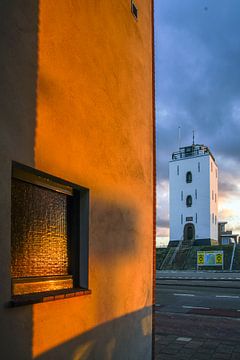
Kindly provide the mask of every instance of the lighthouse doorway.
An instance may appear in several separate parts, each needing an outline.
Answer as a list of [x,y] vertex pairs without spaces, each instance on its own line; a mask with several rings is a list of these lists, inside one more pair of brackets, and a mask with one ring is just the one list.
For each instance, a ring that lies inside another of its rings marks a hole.
[[194,224],[190,223],[189,223],[184,226],[184,242],[187,243],[192,244],[192,243],[195,239],[195,228]]

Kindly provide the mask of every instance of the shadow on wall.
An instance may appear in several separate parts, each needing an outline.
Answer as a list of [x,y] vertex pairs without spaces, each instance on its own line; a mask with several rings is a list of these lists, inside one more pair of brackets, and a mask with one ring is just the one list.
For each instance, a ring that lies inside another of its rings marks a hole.
[[1,135],[0,148],[7,159],[23,162],[34,167],[34,151],[35,139],[36,117],[36,101],[37,81],[38,59],[38,0],[0,0],[0,7],[0,78],[1,89],[0,106],[1,118],[0,125]]
[[0,88],[0,162],[1,166],[0,190],[0,276],[1,292],[0,299],[0,340],[1,358],[5,360],[18,359],[32,359],[32,306],[12,309],[6,307],[6,303],[10,300],[11,294],[10,260],[11,241],[11,161],[16,160],[34,167],[35,130],[36,124],[36,99],[38,56],[38,0],[0,0]]
[[[143,280],[138,281],[137,286],[134,282],[136,273],[141,274],[141,268],[136,268],[136,263],[132,266],[132,259],[136,260],[138,243],[136,235],[137,227],[137,216],[135,211],[107,199],[106,200],[92,199],[91,210],[90,241],[90,288],[93,294],[89,295],[88,305],[81,297],[77,300],[72,300],[47,303],[43,314],[41,305],[34,308],[34,343],[38,344],[38,348],[33,347],[36,359],[93,360],[121,359],[142,360],[149,359],[152,340],[151,334],[152,328],[152,307],[148,306],[151,302],[149,286],[143,286]],[[62,327],[65,338],[69,328],[69,341],[61,341],[61,333],[57,340],[55,336]],[[88,331],[84,331],[93,324],[103,324],[94,327]],[[76,329],[78,336],[72,337],[72,328]],[[132,309],[139,308],[143,306],[141,310],[132,312]],[[120,317],[116,314],[123,314],[127,314]],[[54,307],[58,308],[57,314]],[[61,344],[56,346],[56,342]]]
[[[152,358],[150,353],[152,337],[148,330],[151,328],[151,317],[152,307],[147,307],[137,311],[126,315],[96,327],[93,329],[40,355],[35,358],[37,360],[47,360],[51,359],[66,360],[121,360],[126,359],[137,360],[141,360]],[[136,349],[136,343],[141,344],[142,353],[140,355],[137,347]],[[135,354],[129,354],[129,349],[135,348],[136,350]]]

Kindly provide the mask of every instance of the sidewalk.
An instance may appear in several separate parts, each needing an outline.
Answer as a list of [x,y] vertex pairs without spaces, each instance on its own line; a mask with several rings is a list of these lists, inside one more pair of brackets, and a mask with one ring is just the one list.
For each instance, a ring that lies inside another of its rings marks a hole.
[[158,284],[171,285],[183,285],[205,287],[212,287],[233,288],[240,289],[240,272],[214,271],[173,271],[156,271],[156,280]]
[[155,348],[155,359],[158,360],[210,360],[214,359],[233,360],[240,360],[240,345],[239,341],[240,331],[240,321],[233,319],[193,316],[184,314],[155,314],[156,325]]
[[207,340],[207,339],[192,337],[179,337],[175,335],[161,334],[156,335],[156,340],[155,344],[156,348],[155,357],[156,360],[185,360],[189,359],[194,360],[210,360],[214,359],[219,360],[223,359],[228,360],[240,360],[240,346],[238,342],[228,341]]

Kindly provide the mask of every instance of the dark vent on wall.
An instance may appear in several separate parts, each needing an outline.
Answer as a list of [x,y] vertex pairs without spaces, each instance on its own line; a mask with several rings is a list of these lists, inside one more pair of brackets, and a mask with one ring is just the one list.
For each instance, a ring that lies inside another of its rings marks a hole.
[[131,9],[132,13],[136,20],[137,18],[138,20],[138,9],[134,2],[135,1],[131,1]]

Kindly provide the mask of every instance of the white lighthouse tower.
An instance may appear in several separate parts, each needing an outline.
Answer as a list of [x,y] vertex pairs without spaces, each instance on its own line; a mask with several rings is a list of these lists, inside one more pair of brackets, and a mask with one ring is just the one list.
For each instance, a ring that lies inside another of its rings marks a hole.
[[208,147],[201,145],[194,144],[194,140],[192,146],[180,147],[179,151],[172,153],[172,159],[169,163],[170,199],[170,239],[169,246],[176,246],[182,240],[190,245],[206,245],[217,244],[218,240],[218,168],[214,158]]

